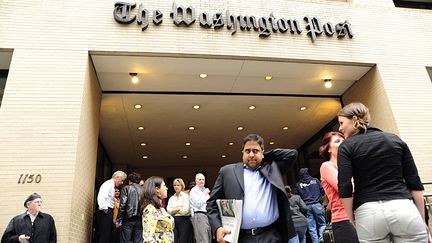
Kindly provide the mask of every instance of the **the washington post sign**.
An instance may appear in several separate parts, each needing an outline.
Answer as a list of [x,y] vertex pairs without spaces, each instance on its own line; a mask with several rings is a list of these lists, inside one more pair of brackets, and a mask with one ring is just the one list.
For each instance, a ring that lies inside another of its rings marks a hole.
[[[228,10],[225,12],[210,13],[206,12],[197,13],[194,7],[190,6],[180,6],[173,2],[170,17],[175,25],[179,27],[183,26],[188,27],[194,24],[198,18],[201,27],[204,28],[217,30],[225,27],[231,31],[232,35],[236,34],[238,30],[245,31],[256,31],[259,37],[264,38],[270,37],[272,33],[285,33],[289,31],[292,35],[300,35],[303,31],[301,22],[296,19],[283,18],[278,18],[271,13],[266,17],[261,17],[238,15],[233,14]],[[155,25],[160,25],[163,21],[163,13],[159,10],[155,10],[150,13],[151,10],[146,9],[141,3],[136,10],[136,3],[116,2],[114,6],[113,16],[116,21],[121,24],[130,24],[135,22],[140,26],[142,31],[148,30],[150,20]],[[312,42],[315,42],[320,35],[324,34],[329,37],[336,36],[339,40],[347,36],[352,39],[354,35],[350,23],[346,20],[336,24],[329,22],[322,24],[318,17],[304,16],[303,20],[304,27]]]

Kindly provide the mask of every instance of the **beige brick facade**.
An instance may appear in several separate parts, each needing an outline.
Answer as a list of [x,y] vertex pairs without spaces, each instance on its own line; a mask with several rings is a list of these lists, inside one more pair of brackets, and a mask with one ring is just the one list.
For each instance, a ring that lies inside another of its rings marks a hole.
[[[374,68],[343,96],[344,102],[358,100],[370,105],[374,124],[387,131],[397,132],[410,145],[423,181],[432,181],[432,82],[425,68],[432,67],[432,10],[423,10],[395,8],[391,0],[352,0],[346,1],[300,0],[295,1],[279,0],[242,0],[236,1],[182,0],[175,3],[194,6],[197,12],[224,13],[228,9],[232,14],[242,15],[267,16],[272,12],[277,19],[283,17],[297,19],[302,23],[303,34],[274,33],[267,39],[259,38],[256,31],[239,31],[234,35],[225,27],[219,30],[201,28],[198,21],[190,27],[176,27],[169,17],[172,1],[141,1],[150,12],[159,8],[164,14],[164,23],[158,26],[151,24],[143,33],[137,24],[121,25],[113,20],[114,1],[94,0],[90,1],[70,0],[59,1],[47,0],[14,1],[4,0],[0,2],[0,51],[14,51],[0,113],[0,175],[2,179],[0,199],[0,233],[4,230],[11,217],[23,211],[23,201],[28,194],[35,192],[42,194],[44,201],[44,211],[53,215],[56,221],[59,242],[90,242],[92,211],[94,204],[94,188],[100,100],[100,90],[89,56],[91,52],[145,55],[242,57],[265,60],[338,63],[375,64]],[[317,16],[324,22],[338,23],[347,20],[351,23],[355,35],[353,39],[320,36],[313,44],[307,36],[303,16]],[[39,183],[17,184],[21,174],[39,174],[43,177]]]

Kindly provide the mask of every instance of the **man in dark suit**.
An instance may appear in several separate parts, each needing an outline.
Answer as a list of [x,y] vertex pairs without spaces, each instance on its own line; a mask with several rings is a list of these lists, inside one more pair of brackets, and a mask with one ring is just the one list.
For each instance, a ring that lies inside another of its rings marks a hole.
[[222,227],[221,219],[216,202],[217,199],[232,199],[243,200],[243,213],[239,238],[238,243],[277,243],[281,242],[286,243],[288,240],[296,235],[294,227],[292,222],[289,201],[285,190],[282,176],[294,162],[297,157],[297,151],[290,149],[277,149],[264,153],[264,142],[263,138],[255,134],[250,134],[243,139],[243,162],[224,166],[220,170],[212,192],[207,202],[207,213],[212,230],[216,235],[217,242],[225,243],[223,237],[230,232]]

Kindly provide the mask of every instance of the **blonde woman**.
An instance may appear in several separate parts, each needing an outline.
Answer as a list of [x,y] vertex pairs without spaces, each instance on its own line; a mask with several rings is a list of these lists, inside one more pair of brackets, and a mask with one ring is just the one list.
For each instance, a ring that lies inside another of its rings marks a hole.
[[[351,103],[338,112],[339,130],[344,134],[345,140],[339,147],[337,160],[338,166],[338,184],[339,194],[349,219],[355,225],[360,242],[373,242],[388,243],[392,242],[403,243],[407,242],[418,243],[427,243],[427,237],[424,216],[423,187],[413,158],[407,144],[396,135],[384,132],[377,128],[369,126],[370,116],[368,108],[360,103]],[[352,196],[353,188],[350,177],[353,177],[355,186],[354,197]]]
[[161,200],[167,198],[167,193],[168,189],[163,179],[159,177],[154,176],[147,179],[144,184],[143,189],[142,205],[143,211],[142,221],[143,227],[143,243],[152,242],[157,242],[170,243],[174,242],[174,220],[165,209],[161,207]]
[[190,209],[189,196],[184,192],[185,188],[184,182],[181,178],[177,178],[173,180],[173,185],[175,193],[173,196],[171,196],[168,202],[167,211],[173,216],[175,221],[175,225],[174,234],[175,242],[186,243],[193,243],[193,230],[190,218]]

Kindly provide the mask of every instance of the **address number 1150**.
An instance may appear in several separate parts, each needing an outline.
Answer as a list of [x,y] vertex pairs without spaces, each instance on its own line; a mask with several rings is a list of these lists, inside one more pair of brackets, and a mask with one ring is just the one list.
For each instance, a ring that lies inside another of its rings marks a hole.
[[42,176],[39,174],[21,174],[18,181],[18,184],[33,183],[39,183],[41,182]]

